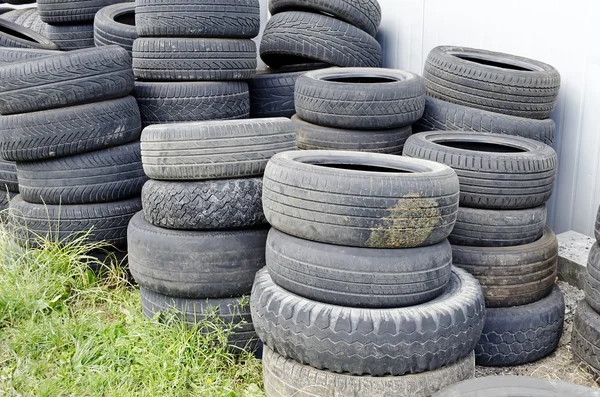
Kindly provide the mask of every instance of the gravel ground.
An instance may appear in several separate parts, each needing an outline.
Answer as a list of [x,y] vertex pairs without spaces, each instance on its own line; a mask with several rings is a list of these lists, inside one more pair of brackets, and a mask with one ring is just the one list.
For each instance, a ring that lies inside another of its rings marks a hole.
[[549,356],[535,363],[514,367],[482,367],[478,366],[476,369],[476,377],[480,377],[496,375],[507,375],[530,376],[542,378],[567,381],[586,386],[600,389],[600,374],[588,365],[574,360],[570,344],[574,313],[578,302],[584,298],[584,292],[564,282],[557,283],[565,296],[565,302],[566,306],[564,331],[557,350]]

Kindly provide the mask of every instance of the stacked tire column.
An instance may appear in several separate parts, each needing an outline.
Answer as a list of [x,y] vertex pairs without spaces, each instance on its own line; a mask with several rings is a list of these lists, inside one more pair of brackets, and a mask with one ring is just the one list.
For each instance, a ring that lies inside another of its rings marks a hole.
[[258,335],[265,345],[263,364],[265,389],[268,396],[430,396],[443,387],[474,376],[473,350],[479,339],[484,317],[483,295],[476,280],[466,272],[451,266],[451,248],[446,238],[454,225],[458,203],[458,180],[451,168],[433,162],[382,154],[335,151],[297,151],[278,154],[266,166],[263,188],[263,205],[266,218],[273,227],[267,239],[266,268],[258,272],[251,295],[252,318]]

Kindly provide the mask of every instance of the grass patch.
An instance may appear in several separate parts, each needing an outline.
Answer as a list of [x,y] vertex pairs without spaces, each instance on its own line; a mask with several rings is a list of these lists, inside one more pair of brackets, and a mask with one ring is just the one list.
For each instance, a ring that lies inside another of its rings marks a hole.
[[[211,333],[207,335],[189,328],[174,318],[166,323],[147,319],[142,314],[138,289],[130,285],[117,266],[108,268],[97,278],[85,263],[96,260],[86,254],[102,246],[86,244],[83,236],[68,244],[60,244],[45,240],[38,249],[21,252],[10,242],[10,234],[0,226],[0,395],[13,396],[162,396],[203,396],[252,397],[263,396],[261,362],[248,353],[235,355],[217,341],[226,340],[229,330],[213,324]],[[210,322],[219,322],[217,317]]]

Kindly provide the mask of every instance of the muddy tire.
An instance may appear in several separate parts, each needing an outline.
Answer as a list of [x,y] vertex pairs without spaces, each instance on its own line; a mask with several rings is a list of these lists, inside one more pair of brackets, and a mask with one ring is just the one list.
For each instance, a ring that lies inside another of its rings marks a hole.
[[584,300],[578,304],[575,315],[573,326],[573,332],[571,342],[573,352],[575,357],[579,360],[588,364],[596,370],[600,371],[600,315]]

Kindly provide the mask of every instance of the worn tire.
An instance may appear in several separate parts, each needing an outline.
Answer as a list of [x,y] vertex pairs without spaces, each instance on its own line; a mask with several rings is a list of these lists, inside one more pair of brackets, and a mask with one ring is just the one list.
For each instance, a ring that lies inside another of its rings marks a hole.
[[589,305],[587,301],[583,300],[578,305],[575,314],[573,325],[573,331],[571,340],[571,344],[574,355],[577,359],[586,363],[600,372],[600,315]]
[[416,374],[397,377],[385,377],[355,376],[316,369],[283,357],[265,345],[263,356],[263,375],[267,397],[369,397],[396,396],[429,397],[434,393],[456,383],[473,377],[475,370],[475,362],[473,353],[455,363],[436,370]]
[[102,8],[109,5],[117,3],[124,2],[124,0],[37,0],[39,13],[43,21],[50,24],[74,24],[89,21],[93,21],[96,13]]
[[20,62],[24,60],[46,56],[56,54],[57,52],[53,50],[26,49],[24,48],[0,47],[0,66],[11,63],[16,62]]
[[586,270],[586,275],[584,287],[586,301],[596,312],[600,312],[600,247],[597,242],[592,245],[589,255]]
[[457,220],[453,230],[448,239],[453,245],[490,247],[502,247],[523,245],[532,243],[540,238],[543,234],[547,218],[547,207],[543,205],[535,208],[516,210],[489,210],[463,207],[459,207]]
[[443,293],[450,278],[452,261],[452,248],[447,241],[425,247],[401,249],[378,249],[334,246],[293,237],[273,228],[269,233],[266,250],[266,264],[273,282],[290,292],[308,299],[339,306],[373,308],[397,308],[417,305],[434,299]]
[[563,294],[558,287],[554,286],[550,295],[540,300],[530,304],[521,306],[501,308],[487,308],[486,313],[485,324],[481,338],[475,350],[477,366],[511,366],[520,365],[536,361],[550,354],[555,350],[562,335],[565,309]]
[[487,307],[506,307],[530,304],[547,296],[551,291],[556,281],[557,276],[558,244],[557,238],[550,228],[546,228],[541,238],[532,243],[524,245],[507,247],[478,247],[453,245],[453,264],[466,270],[477,278],[481,285],[485,295]]
[[17,64],[10,64],[0,67],[0,115],[24,113],[119,98],[127,95],[133,90],[134,80],[130,57],[124,49],[116,46],[107,46],[67,52],[62,52],[52,56],[26,60]]
[[447,238],[455,223],[458,207],[458,182],[455,173],[447,167],[436,163],[383,154],[330,151],[299,151],[278,154],[271,159],[266,168],[263,189],[263,207],[268,222],[280,231],[304,239],[331,244],[359,247],[378,248],[408,248],[435,244]]
[[422,117],[425,106],[425,86],[422,78],[416,74],[399,70],[383,69],[347,68],[343,69],[333,68],[308,72],[297,79],[295,93],[295,103],[297,114],[301,119],[314,124],[336,128],[373,130],[397,128],[411,125]]
[[560,85],[560,75],[556,69],[549,65],[538,61],[512,55],[471,48],[444,46],[433,48],[429,54],[425,63],[424,74],[428,96],[474,108],[521,117],[536,119],[547,119],[555,107]]
[[19,192],[19,187],[18,182],[16,165],[14,162],[6,160],[0,156],[0,191],[7,192],[5,191],[15,192]]
[[135,85],[135,94],[140,110],[143,125],[161,124],[196,121],[244,119],[249,117],[249,93],[247,83],[239,81],[223,82],[172,82],[166,83],[144,82],[137,81]]
[[159,228],[148,223],[141,212],[133,217],[128,230],[129,262],[132,275],[141,286],[168,296],[196,299],[233,297],[248,294],[252,287],[255,273],[265,265],[264,250],[268,229],[255,229],[232,231],[187,231]]
[[7,210],[9,207],[9,202],[12,197],[19,193],[12,194],[8,191],[4,190],[0,190],[0,223],[5,223],[6,221]]
[[282,118],[272,119],[262,119],[190,123],[171,125],[157,125],[146,128],[142,134],[142,158],[145,172],[151,179],[166,180],[198,180],[236,178],[262,175],[269,159],[277,153],[296,149],[294,127],[290,120]]
[[309,123],[295,115],[290,119],[295,123],[298,149],[307,150],[334,150],[355,151],[401,155],[406,141],[412,134],[412,130],[410,126],[393,129],[381,130],[376,131],[372,130],[356,130],[325,127]]
[[94,47],[94,29],[93,24],[69,25],[53,25],[47,24],[45,31],[45,37],[46,37],[54,42],[61,51],[68,51],[86,48]]
[[260,24],[260,7],[259,0],[136,0],[136,25],[139,35],[143,37],[204,37],[253,38],[259,34]]
[[256,73],[257,63],[256,44],[250,39],[185,38],[142,38],[135,40],[133,47],[133,67],[134,75],[139,79],[153,81],[218,81],[247,80],[252,78]]
[[443,132],[432,131],[416,134],[410,137],[405,144],[403,155],[441,162],[453,168],[458,175],[460,182],[460,206],[488,209],[520,209],[537,207],[544,204],[550,197],[554,188],[557,165],[557,155],[551,147],[540,142],[520,137],[495,134],[472,133],[447,131]]
[[131,56],[133,44],[138,37],[135,25],[135,2],[128,2],[115,4],[105,7],[96,13],[94,20],[94,41],[96,46],[118,45],[126,50]]
[[52,50],[57,50],[59,47],[52,41],[31,29],[22,26],[0,17],[0,47],[26,48]]
[[594,230],[594,234],[596,238],[596,241],[600,243],[600,208],[597,213],[595,225]]
[[330,305],[309,300],[293,294],[278,286],[273,282],[267,270],[258,271],[251,295],[252,318],[258,335],[265,344],[281,355],[317,369],[327,369],[334,372],[347,372],[353,375],[365,375],[380,376],[390,374],[395,376],[434,370],[452,364],[469,355],[477,343],[483,324],[485,312],[483,296],[476,280],[462,270],[455,268],[445,293],[428,303],[406,308],[380,309],[363,309]]
[[382,49],[379,43],[367,33],[349,24],[326,15],[295,11],[279,13],[273,16],[268,21],[262,37],[260,48],[260,55],[265,64],[274,68],[290,65],[320,62],[342,67],[380,67],[382,63]]

